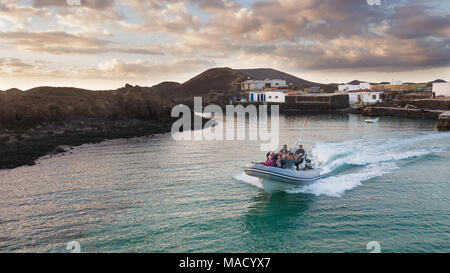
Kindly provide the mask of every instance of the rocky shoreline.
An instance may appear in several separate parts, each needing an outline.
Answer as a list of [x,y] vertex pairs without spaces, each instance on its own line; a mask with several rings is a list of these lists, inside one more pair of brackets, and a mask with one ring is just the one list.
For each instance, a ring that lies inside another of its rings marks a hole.
[[391,116],[411,118],[420,118],[424,119],[437,120],[444,111],[440,110],[415,109],[409,109],[390,107],[365,107],[363,110],[363,115],[371,117],[386,116]]
[[[106,140],[118,139],[122,138],[127,139],[138,137],[151,136],[170,132],[174,120],[163,122],[159,122],[135,120],[107,121],[93,121],[85,121],[69,122],[62,125],[56,125],[50,124],[31,129],[21,130],[10,130],[4,129],[0,131],[0,169],[11,169],[26,165],[31,166],[35,164],[38,159],[44,156],[70,152],[73,147],[79,146],[85,144],[92,144],[99,143]],[[203,126],[210,120],[203,118]]]
[[450,100],[446,98],[423,98],[421,99],[403,99],[387,102],[380,103],[364,107],[362,110],[363,115],[372,117],[377,116],[393,116],[411,118],[417,118],[435,120],[437,121],[440,115],[446,111],[450,110]]
[[[33,165],[37,159],[45,155],[68,152],[62,147],[72,147],[90,143],[98,143],[105,140],[123,138],[141,137],[170,132],[174,119],[170,117],[172,108],[176,103],[155,88],[149,87],[132,86],[128,84],[124,87],[116,90],[95,91],[72,88],[50,87],[40,87],[24,91],[13,89],[0,92],[0,169],[10,169],[26,165]],[[203,118],[203,125],[207,120]]]
[[42,126],[38,128],[25,130],[4,130],[0,132],[0,169],[10,169],[25,165],[34,165],[36,160],[46,155],[69,152],[60,146],[76,147],[83,144],[98,143],[105,140],[121,138],[128,138],[144,136],[149,136],[170,131],[171,123],[156,123],[152,122],[148,123],[140,121],[123,121],[121,122],[112,122],[106,125],[92,124],[86,125],[79,123],[75,125],[73,123],[55,126],[54,125]]

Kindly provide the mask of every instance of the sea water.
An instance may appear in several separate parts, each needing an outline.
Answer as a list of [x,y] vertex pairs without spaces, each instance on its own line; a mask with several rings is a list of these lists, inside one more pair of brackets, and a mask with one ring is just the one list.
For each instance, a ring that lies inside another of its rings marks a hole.
[[38,165],[0,171],[0,252],[68,252],[67,245],[72,242],[78,243],[82,252],[368,252],[367,243],[375,241],[380,244],[382,252],[450,252],[450,132],[436,132],[433,122],[384,117],[376,124],[366,124],[363,117],[350,115],[322,115],[306,116],[280,116],[280,145],[287,144],[291,147],[300,137],[309,155],[317,159],[332,175],[308,185],[298,187],[274,194],[266,194],[259,179],[243,174],[243,167],[250,161],[264,161],[266,151],[260,151],[260,143],[247,141],[174,141],[170,134],[126,140],[107,141],[99,144],[76,147],[71,153],[39,159]]

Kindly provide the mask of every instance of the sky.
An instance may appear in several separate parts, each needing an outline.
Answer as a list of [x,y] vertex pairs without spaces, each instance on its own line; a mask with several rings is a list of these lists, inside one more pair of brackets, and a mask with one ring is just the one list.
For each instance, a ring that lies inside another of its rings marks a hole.
[[38,86],[71,86],[98,90],[113,89],[129,84],[149,86],[165,81],[183,82],[210,68],[216,67],[247,68],[274,68],[307,80],[323,83],[339,83],[348,82],[355,79],[374,82],[401,80],[408,82],[428,82],[439,78],[450,81],[450,0],[381,0],[378,6],[375,0],[150,0],[79,0],[79,6],[76,0],[0,0],[0,91],[12,88],[27,89]]

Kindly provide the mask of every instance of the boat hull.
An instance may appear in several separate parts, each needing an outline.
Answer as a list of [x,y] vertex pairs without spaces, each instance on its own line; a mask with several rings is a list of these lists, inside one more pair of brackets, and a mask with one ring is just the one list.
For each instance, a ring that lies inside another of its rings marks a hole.
[[245,173],[250,176],[261,178],[263,182],[268,180],[283,184],[296,185],[301,185],[310,183],[325,177],[329,174],[322,169],[317,169],[301,171],[284,169],[272,167],[267,167],[261,164],[256,164],[252,163],[247,165],[244,170]]

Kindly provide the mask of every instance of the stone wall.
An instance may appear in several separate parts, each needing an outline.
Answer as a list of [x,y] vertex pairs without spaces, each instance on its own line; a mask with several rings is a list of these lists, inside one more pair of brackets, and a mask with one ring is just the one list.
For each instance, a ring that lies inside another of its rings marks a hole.
[[321,95],[310,95],[286,96],[286,102],[283,108],[287,110],[328,110],[345,109],[349,107],[349,101],[348,94],[325,94]]
[[394,116],[414,118],[420,118],[433,119],[437,120],[439,117],[444,111],[434,110],[412,109],[411,108],[407,109],[403,108],[387,107],[365,107],[363,110],[363,115],[374,117],[377,116]]

